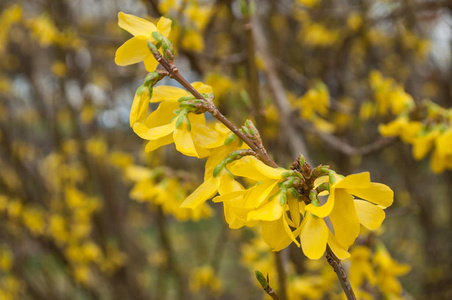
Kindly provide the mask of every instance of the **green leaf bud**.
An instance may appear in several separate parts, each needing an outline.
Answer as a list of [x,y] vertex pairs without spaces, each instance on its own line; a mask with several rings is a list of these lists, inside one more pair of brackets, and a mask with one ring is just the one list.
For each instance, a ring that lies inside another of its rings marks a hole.
[[180,128],[184,122],[185,118],[185,116],[181,114],[177,119],[176,124],[175,128],[176,126],[176,128]]
[[224,145],[228,145],[232,143],[232,142],[236,140],[237,136],[233,133],[231,133],[226,139],[224,143]]
[[269,289],[269,285],[266,279],[262,273],[260,271],[256,270],[255,269],[255,274],[256,278],[261,285],[264,290],[265,290]]
[[217,177],[223,169],[225,165],[224,164],[222,161],[220,164],[219,162],[219,164],[215,166],[213,173],[213,177]]
[[146,87],[143,85],[142,85],[137,89],[136,94],[137,95],[139,96],[144,90]]

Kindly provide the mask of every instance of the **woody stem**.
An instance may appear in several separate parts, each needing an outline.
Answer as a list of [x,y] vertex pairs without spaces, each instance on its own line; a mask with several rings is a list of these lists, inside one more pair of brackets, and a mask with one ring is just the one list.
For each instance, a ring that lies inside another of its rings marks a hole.
[[[278,166],[274,160],[261,148],[252,141],[244,134],[232,123],[212,104],[208,109],[208,110],[213,116],[227,127],[252,149],[253,149],[263,162],[272,167],[277,168]],[[348,300],[357,300],[344,269],[340,261],[332,251],[330,247],[327,245],[326,253],[326,258],[328,262],[333,268],[337,275],[345,294],[346,294]],[[159,52],[153,53],[156,59],[169,73],[171,78],[173,78],[177,81],[194,96],[198,99],[204,100],[207,104],[209,102],[180,74],[174,64],[167,61]],[[280,283],[284,283],[284,273],[283,270],[280,274]]]
[[352,287],[350,283],[343,267],[340,261],[333,252],[329,246],[328,244],[327,246],[326,253],[326,258],[328,262],[333,268],[336,273],[339,280],[348,300],[355,300],[357,299],[353,291]]
[[[212,115],[214,117],[222,123],[247,144],[250,148],[254,150],[261,160],[271,167],[277,168],[278,166],[267,154],[244,134],[232,123],[213,105],[208,110]],[[207,102],[207,100],[178,72],[176,68],[169,63],[166,59],[162,57],[160,53],[153,54],[156,59],[169,73],[171,78],[173,78],[177,81],[194,96],[198,99],[203,100]]]

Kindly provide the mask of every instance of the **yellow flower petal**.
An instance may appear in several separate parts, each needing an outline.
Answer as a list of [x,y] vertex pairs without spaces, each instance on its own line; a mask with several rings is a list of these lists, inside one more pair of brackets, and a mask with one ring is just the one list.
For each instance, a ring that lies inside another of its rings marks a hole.
[[179,103],[175,102],[169,102],[165,101],[160,103],[157,109],[150,114],[149,115],[146,119],[144,123],[148,128],[158,127],[164,125],[168,124],[173,117],[175,117],[174,110],[178,109],[179,107]]
[[153,55],[148,51],[148,52],[145,57],[144,60],[145,69],[149,72],[151,72],[155,71],[159,63],[157,61]]
[[385,217],[385,212],[379,207],[373,204],[366,201],[358,200],[354,200],[356,210],[359,221],[362,225],[371,230],[375,230],[379,228]]
[[[265,242],[271,247],[273,251],[280,251],[288,246],[292,243],[292,239],[287,235],[285,231],[283,221],[283,217],[275,221],[267,222],[266,221],[262,222],[262,236]],[[293,233],[294,236],[298,236],[301,230],[301,227],[296,229]]]
[[218,189],[218,191],[220,195],[224,195],[238,190],[243,190],[243,187],[236,181],[234,179],[230,174],[225,171],[223,171],[220,177],[220,185]]
[[210,177],[213,176],[213,171],[216,166],[217,165],[230,153],[236,149],[232,149],[229,144],[228,146],[221,147],[214,149],[212,149],[212,151],[206,162],[205,169],[204,180],[205,180]]
[[247,219],[249,221],[255,221],[259,220],[266,221],[274,221],[280,218],[282,214],[283,210],[280,204],[278,195],[277,196],[273,198],[273,199],[256,210],[252,211],[248,214]]
[[150,51],[147,47],[147,41],[145,37],[141,36],[137,36],[132,38],[127,41],[117,49],[115,56],[115,62],[117,65],[124,66],[137,63],[143,61]]
[[313,259],[318,259],[323,256],[324,252],[325,252],[328,238],[328,228],[325,222],[322,218],[315,217],[311,213],[307,212],[305,218],[302,223],[301,227],[300,238],[301,245],[303,252],[308,258]]
[[[300,247],[300,245],[296,238],[297,235],[294,235],[294,234],[291,230],[288,224],[287,214],[285,213],[283,213],[283,218],[282,216],[283,222],[283,227],[287,236],[289,236],[289,237],[293,243],[294,242],[297,246],[298,247]],[[301,225],[300,228],[300,233],[301,231]]]
[[234,175],[251,179],[255,181],[263,181],[268,180],[268,178],[260,173],[255,171],[251,166],[250,157],[247,156],[237,161],[233,164],[231,164],[228,168]]
[[437,132],[431,132],[427,134],[427,135],[415,138],[413,142],[413,146],[412,150],[413,156],[416,160],[420,160],[424,158],[428,153],[430,151],[434,144],[434,140],[437,134]]
[[438,151],[440,156],[452,155],[452,129],[449,129],[436,138],[436,147]]
[[194,82],[190,84],[200,93],[204,93],[208,94],[209,93],[213,93],[212,87],[201,82]]
[[140,138],[148,140],[155,140],[166,136],[170,134],[174,131],[175,131],[175,127],[176,119],[171,122],[171,123],[157,127],[151,128],[145,129],[147,128],[144,124],[140,123],[136,123],[132,126],[134,131]]
[[170,134],[170,135],[154,140],[150,140],[146,145],[145,150],[145,152],[150,152],[156,149],[169,144],[173,143],[173,135]]
[[122,12],[118,12],[118,26],[135,36],[140,36],[151,37],[153,31],[157,31],[157,27],[153,23],[141,18],[135,16],[130,14],[126,14]]
[[361,173],[349,175],[344,178],[336,184],[333,186],[337,189],[341,188],[352,189],[357,189],[368,188],[370,185],[370,176],[369,172],[363,172]]
[[134,123],[139,122],[141,123],[146,119],[149,107],[149,92],[147,88],[143,88],[145,89],[141,91],[140,95],[135,94],[131,108],[130,117],[130,126],[132,127]]
[[246,197],[244,201],[243,207],[246,208],[256,208],[260,206],[271,194],[277,183],[277,181],[273,180],[266,180],[266,181],[256,184],[254,189],[252,189],[250,193]]
[[232,200],[238,198],[242,198],[247,192],[247,190],[238,190],[222,195],[218,196],[212,199],[212,201],[216,203],[220,202],[224,202]]
[[335,191],[335,204],[333,209],[329,217],[333,224],[335,237],[340,245],[344,247],[347,247],[353,244],[356,238],[359,234],[360,229],[360,225],[359,220],[357,216],[355,207],[352,196],[343,190],[340,189]]
[[186,91],[182,89],[177,87],[169,86],[161,85],[163,86],[158,86],[153,89],[153,92],[151,100],[152,103],[164,101],[176,101],[181,97],[187,95]]
[[311,204],[306,205],[306,211],[310,212],[318,217],[323,218],[324,218],[330,214],[335,204],[335,191],[334,187],[333,187],[329,196],[326,203],[321,206],[315,206]]
[[183,124],[180,128],[174,130],[174,132],[173,136],[176,147],[177,150],[182,153],[188,156],[193,156],[198,157],[198,153],[197,152],[191,135],[187,128],[187,124]]
[[[196,144],[204,148],[213,148],[210,146],[217,144],[217,147],[223,145],[224,141],[221,140],[219,135],[218,132],[212,130],[212,128],[208,126],[201,123],[192,121],[192,119],[190,115],[201,116],[204,118],[204,116],[205,115],[201,115],[189,114],[189,118],[191,122],[192,126],[192,129],[194,133],[194,138],[196,142]],[[205,123],[205,119],[204,119],[204,123]]]
[[181,205],[181,207],[190,208],[194,209],[195,208],[206,201],[216,193],[220,182],[219,177],[212,177],[204,182],[191,194],[187,197]]
[[172,21],[171,20],[164,17],[161,17],[157,24],[157,29],[164,37],[168,37],[169,35],[170,34]]
[[384,207],[389,207],[393,202],[394,193],[389,187],[385,185],[380,183],[376,183],[372,182],[368,188],[362,189],[346,189],[347,192],[355,196],[366,200]]
[[294,223],[295,227],[298,227],[300,224],[301,219],[300,214],[299,203],[298,199],[295,198],[289,195],[288,196],[288,204],[291,218]]
[[250,157],[250,161],[252,166],[265,177],[275,179],[280,179],[282,173],[287,172],[287,170],[280,168],[273,168],[267,165],[258,159],[254,157]]
[[341,260],[345,259],[350,257],[350,253],[346,250],[348,250],[348,247],[345,248],[338,243],[333,233],[329,230],[328,231],[328,244],[335,255]]
[[439,174],[443,172],[446,168],[447,167],[445,157],[442,157],[438,148],[435,148],[435,149],[432,154],[430,162],[430,166],[433,172],[437,174]]

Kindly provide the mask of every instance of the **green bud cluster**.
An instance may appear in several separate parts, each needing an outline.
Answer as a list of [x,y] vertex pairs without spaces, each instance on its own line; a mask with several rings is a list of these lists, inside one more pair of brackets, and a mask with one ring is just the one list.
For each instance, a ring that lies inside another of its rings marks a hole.
[[286,179],[278,184],[278,188],[279,187],[281,192],[280,201],[281,206],[287,204],[287,194],[289,193],[295,198],[301,201],[302,197],[302,195],[296,190],[299,188],[303,185],[305,184],[305,180],[299,172],[293,170],[282,173],[282,177]]
[[309,198],[311,202],[314,206],[320,206],[320,201],[318,197],[317,191],[313,189],[314,190],[311,190],[309,194]]

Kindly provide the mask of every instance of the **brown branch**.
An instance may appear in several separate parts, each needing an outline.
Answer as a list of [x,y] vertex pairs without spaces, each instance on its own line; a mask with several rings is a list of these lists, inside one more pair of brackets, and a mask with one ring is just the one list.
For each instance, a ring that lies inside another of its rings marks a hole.
[[344,269],[340,261],[333,252],[329,246],[328,244],[327,246],[326,253],[326,258],[328,262],[333,268],[336,273],[339,280],[348,300],[355,300],[357,299],[354,293],[351,285],[348,279]]
[[[276,75],[272,60],[266,46],[266,42],[259,27],[258,39],[260,41],[255,43],[262,47],[261,50],[265,52],[264,58],[267,63],[267,74],[272,92],[274,93],[275,101],[282,115],[283,122],[287,127],[288,137],[295,137],[290,141],[296,141],[297,145],[293,143],[292,146],[297,146],[296,151],[297,155],[299,150],[303,150],[307,157],[307,150],[300,136],[297,137],[293,123],[289,122],[292,109],[285,96],[285,92],[282,83]],[[261,159],[268,165],[276,168],[278,165],[268,156],[267,152],[252,141],[224,116],[219,111],[213,104],[207,110],[217,119],[226,126],[254,150]],[[164,58],[158,52],[153,54],[157,61],[170,73],[170,77],[176,80],[194,96],[198,99],[208,102],[197,90],[192,87],[184,77],[180,74],[175,66]],[[356,299],[345,272],[339,260],[334,254],[328,245],[326,258],[337,274],[348,300]],[[276,253],[275,258],[278,274],[278,278],[283,300],[287,300],[286,291],[286,281],[285,272],[280,253]],[[273,291],[270,295],[275,299],[280,299]]]
[[395,138],[381,138],[367,145],[359,147],[352,146],[333,135],[328,133],[322,132],[316,129],[313,125],[298,119],[294,121],[298,128],[312,133],[319,137],[326,143],[330,146],[342,153],[349,156],[360,155],[367,155],[379,151],[384,148],[393,144],[397,139]]
[[[262,160],[264,162],[268,165],[277,168],[278,166],[268,155],[268,154],[264,152],[244,134],[219,111],[213,104],[209,112],[214,117],[222,123],[247,144],[252,149],[253,149]],[[198,99],[208,101],[195,89],[191,85],[177,70],[176,68],[169,63],[166,59],[162,57],[160,53],[156,53],[155,56],[157,61],[170,73],[170,77],[175,79],[177,81],[194,96]]]

